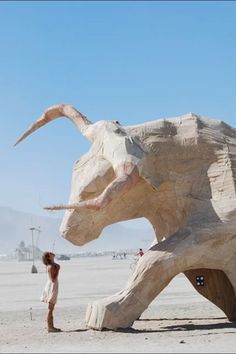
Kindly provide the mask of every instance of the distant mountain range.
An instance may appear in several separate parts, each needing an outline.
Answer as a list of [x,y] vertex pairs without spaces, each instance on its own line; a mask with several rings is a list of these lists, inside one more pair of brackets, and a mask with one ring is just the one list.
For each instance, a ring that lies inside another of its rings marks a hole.
[[35,245],[39,247],[42,251],[54,249],[54,253],[72,253],[91,252],[114,251],[143,248],[144,249],[148,248],[155,236],[152,227],[148,225],[139,229],[138,222],[137,223],[137,228],[132,226],[132,227],[117,223],[106,227],[99,238],[81,247],[74,245],[62,237],[59,232],[59,227],[62,219],[53,218],[45,216],[40,216],[16,210],[6,207],[0,207],[0,254],[12,254],[22,240],[27,245],[32,245],[32,232],[29,228],[34,227],[42,231],[41,232],[33,231]]

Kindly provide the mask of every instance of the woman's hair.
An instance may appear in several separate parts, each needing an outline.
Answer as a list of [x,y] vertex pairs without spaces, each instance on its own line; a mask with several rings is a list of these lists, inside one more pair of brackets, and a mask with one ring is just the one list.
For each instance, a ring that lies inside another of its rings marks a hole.
[[42,261],[46,266],[51,264],[50,256],[51,252],[44,252],[42,256]]

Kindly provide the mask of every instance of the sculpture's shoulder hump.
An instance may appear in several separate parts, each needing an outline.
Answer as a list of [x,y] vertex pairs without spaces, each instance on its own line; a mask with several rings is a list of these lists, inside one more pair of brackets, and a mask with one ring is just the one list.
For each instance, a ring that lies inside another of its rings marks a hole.
[[151,139],[153,142],[154,135],[158,139],[165,138],[163,139],[180,140],[189,140],[187,139],[195,140],[195,143],[202,142],[208,143],[221,142],[225,143],[225,137],[231,138],[236,145],[236,129],[222,121],[191,113],[188,113],[180,116],[160,119],[143,123],[138,125],[130,126],[125,128],[130,135],[138,137],[142,141],[147,143]]

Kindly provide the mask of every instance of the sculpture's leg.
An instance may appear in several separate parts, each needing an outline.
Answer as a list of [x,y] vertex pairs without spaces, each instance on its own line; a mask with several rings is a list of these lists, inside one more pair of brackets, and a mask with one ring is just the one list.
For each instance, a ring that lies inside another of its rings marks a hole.
[[[234,252],[236,245],[235,227],[225,235],[224,226],[216,228],[215,224],[214,227],[192,231],[186,230],[182,230],[164,241],[155,245],[149,250],[145,254],[140,260],[135,272],[132,276],[125,289],[114,295],[97,302],[89,304],[86,315],[86,324],[91,328],[100,330],[104,328],[113,329],[130,327],[133,323],[142,313],[155,298],[168,284],[174,276],[182,272],[189,270],[204,268],[216,269],[216,265],[221,261],[221,265],[226,263],[223,257],[227,254],[227,266],[229,272],[235,272],[232,266],[232,261],[235,257]],[[236,288],[236,284],[234,282],[234,292]],[[235,311],[231,308],[231,312]]]
[[[88,305],[86,316],[87,327],[99,330],[105,328],[109,329],[126,328],[132,326],[133,322],[137,319],[161,290],[167,286],[170,281],[176,274],[176,270],[171,255],[167,257],[164,252],[154,251],[148,251],[139,261],[136,269],[125,289],[113,295],[101,300]],[[168,268],[168,272],[164,270]]]
[[[227,317],[230,321],[236,321],[236,297],[231,282],[223,271],[214,269],[207,269],[203,268],[201,269],[188,270],[184,272],[184,273],[194,287],[199,293],[221,309],[225,313]],[[203,279],[199,279],[202,275]]]
[[[86,316],[86,323],[89,328],[101,330],[104,328],[113,329],[130,327],[133,323],[142,313],[156,296],[165,288],[174,276],[180,272],[177,265],[179,258],[183,258],[189,243],[185,239],[181,240],[182,235],[175,236],[155,245],[140,258],[135,271],[131,277],[125,289],[111,296],[88,305]],[[173,252],[175,248],[178,249],[177,253]],[[179,245],[177,240],[179,238]],[[186,247],[184,245],[186,242]]]

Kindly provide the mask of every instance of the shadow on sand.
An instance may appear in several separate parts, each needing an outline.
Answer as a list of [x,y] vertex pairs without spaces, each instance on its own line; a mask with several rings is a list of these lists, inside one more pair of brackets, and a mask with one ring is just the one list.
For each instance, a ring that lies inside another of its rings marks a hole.
[[[183,318],[177,319],[179,318],[169,319],[165,318],[157,319],[140,319],[136,322],[160,322],[158,329],[139,329],[131,327],[124,329],[121,328],[116,330],[116,332],[133,333],[157,333],[175,331],[186,331],[205,330],[228,329],[236,329],[236,322],[225,322],[197,324],[189,323],[179,323],[182,321],[186,321],[193,322],[199,320],[225,320],[225,317],[221,317],[217,318]],[[170,326],[166,325],[162,321],[178,321],[180,322]],[[236,331],[231,332],[236,334]],[[135,321],[134,324],[135,327]]]
[[77,329],[67,330],[61,331],[65,333],[80,332],[85,332],[89,330],[88,328],[83,328],[85,329]]
[[[134,322],[134,327],[125,328],[121,328],[114,330],[114,332],[127,333],[157,333],[181,331],[209,330],[230,329],[236,329],[236,322],[219,322],[215,323],[193,324],[192,322],[201,320],[208,321],[225,320],[225,317],[219,317],[217,318],[177,318],[169,319],[171,318],[148,319],[139,319]],[[135,328],[135,323],[140,322],[159,322],[159,329],[149,329],[151,328],[143,329],[139,329]],[[77,333],[81,332],[85,332],[91,330],[90,328],[83,328],[79,329],[75,329],[62,331],[62,332],[67,333],[77,332]],[[165,325],[167,324],[162,322],[169,322],[178,321],[178,323],[170,325]],[[104,329],[101,331],[113,331],[108,329]],[[183,321],[188,321],[188,323],[180,323]],[[236,331],[231,332],[226,333],[236,333]]]

